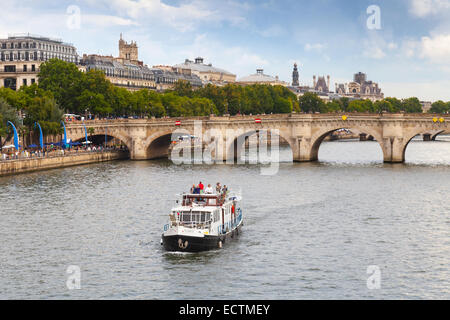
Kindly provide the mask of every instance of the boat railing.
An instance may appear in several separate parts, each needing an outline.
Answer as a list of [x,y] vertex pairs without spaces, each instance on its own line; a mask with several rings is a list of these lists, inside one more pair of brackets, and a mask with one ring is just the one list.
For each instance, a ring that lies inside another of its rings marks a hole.
[[242,220],[242,211],[239,207],[237,210],[238,214],[235,219],[228,222],[222,225],[219,225],[218,228],[218,234],[224,234],[230,230],[231,230],[235,228],[239,225]]

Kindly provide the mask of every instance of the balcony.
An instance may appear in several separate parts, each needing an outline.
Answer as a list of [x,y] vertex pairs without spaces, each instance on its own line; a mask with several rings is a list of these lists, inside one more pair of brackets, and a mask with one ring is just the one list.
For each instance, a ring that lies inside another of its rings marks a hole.
[[24,71],[22,67],[22,69],[8,70],[3,69],[5,68],[0,68],[0,73],[3,74],[35,74],[40,72],[40,70],[41,69],[37,68],[33,70],[30,68],[26,68],[28,69]]

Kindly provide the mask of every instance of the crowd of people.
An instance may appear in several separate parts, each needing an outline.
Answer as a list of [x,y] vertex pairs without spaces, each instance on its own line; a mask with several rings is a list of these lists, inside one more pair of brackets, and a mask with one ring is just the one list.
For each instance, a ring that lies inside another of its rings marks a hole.
[[[201,181],[200,181],[198,185],[194,184],[190,190],[191,194],[214,194],[214,188],[210,185],[212,184],[208,184],[206,188],[205,187]],[[226,195],[228,191],[228,187],[226,185],[222,186],[221,186],[220,182],[217,182],[215,188],[215,193],[218,194],[224,194]]]
[[9,152],[0,152],[0,161],[15,160],[23,160],[37,158],[57,157],[68,156],[84,153],[94,152],[117,151],[121,151],[125,150],[123,146],[117,146],[105,147],[101,145],[97,146],[96,145],[88,146],[76,146],[64,149],[64,148],[54,146],[50,145],[45,147],[44,149],[36,148],[27,148],[20,150],[13,149],[13,151],[10,149],[3,149]]

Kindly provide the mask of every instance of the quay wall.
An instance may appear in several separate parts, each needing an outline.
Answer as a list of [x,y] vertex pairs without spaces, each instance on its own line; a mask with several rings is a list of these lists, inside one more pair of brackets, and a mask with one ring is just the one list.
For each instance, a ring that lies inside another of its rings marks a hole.
[[109,152],[99,152],[85,153],[62,156],[43,158],[35,158],[14,160],[0,161],[0,176],[36,171],[67,167],[115,160],[128,159],[130,155],[126,152],[120,151],[113,151]]

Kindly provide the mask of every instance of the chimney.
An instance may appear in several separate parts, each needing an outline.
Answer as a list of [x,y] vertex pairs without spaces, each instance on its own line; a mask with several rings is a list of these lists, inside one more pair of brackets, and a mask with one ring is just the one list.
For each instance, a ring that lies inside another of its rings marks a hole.
[[327,85],[329,91],[330,89],[330,75],[328,75],[327,78]]
[[313,86],[315,89],[316,85],[316,77],[314,74],[313,79]]

